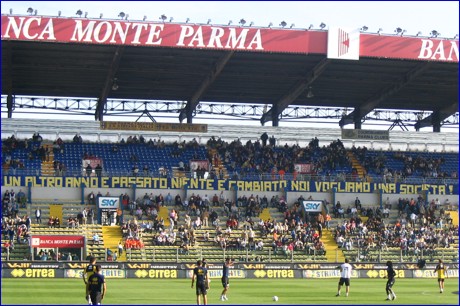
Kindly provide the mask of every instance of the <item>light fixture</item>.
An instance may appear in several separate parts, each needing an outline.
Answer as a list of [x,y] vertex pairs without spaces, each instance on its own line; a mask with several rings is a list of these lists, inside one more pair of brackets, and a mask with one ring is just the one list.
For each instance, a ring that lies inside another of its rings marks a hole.
[[144,15],[143,20],[144,21],[146,21],[147,17],[148,16]]
[[320,28],[323,29],[327,26],[326,25],[323,21],[320,25]]
[[270,28],[274,25],[273,24],[271,21],[268,26],[268,28]]
[[186,18],[186,23],[189,23],[190,19],[191,18]]
[[171,17],[170,18],[169,22],[172,22],[174,19],[175,18]]
[[27,14],[28,12],[31,16],[33,13],[33,8],[29,7],[27,10]]
[[243,26],[246,24],[246,21],[243,17],[239,22],[240,25]]
[[113,81],[112,90],[116,91],[116,89],[117,91],[119,87],[117,83],[117,78],[114,78]]
[[85,12],[84,17],[85,18],[87,18],[88,14],[88,12]]
[[361,29],[361,31],[367,31],[368,29],[368,27],[364,25]]
[[295,25],[293,22],[290,26],[291,30]]
[[76,16],[77,14],[80,18],[82,16],[83,12],[83,11],[79,9],[78,11],[77,9]]
[[249,25],[249,27],[253,26],[254,24],[254,22],[252,20]]
[[310,85],[308,88],[307,96],[305,97],[309,98],[313,98],[314,96],[313,91],[312,93],[312,88]]
[[379,28],[377,34],[381,35],[381,32],[384,30],[381,28]]
[[14,14],[13,13],[13,9],[11,7],[9,10],[10,15]]
[[211,19],[208,19],[207,22],[207,24],[210,24],[211,23]]
[[282,21],[280,24],[280,26],[284,28],[287,24],[285,21]]
[[58,17],[60,17],[62,13],[61,11],[58,11]]
[[441,34],[436,30],[432,30],[430,34],[432,38],[433,37],[437,37]]
[[103,13],[100,13],[99,18],[101,19],[103,17]]
[[309,31],[311,29],[315,26],[312,24],[310,24],[308,28]]
[[229,20],[228,25],[229,26],[234,22],[231,20]]
[[422,34],[422,32],[420,31],[418,31],[416,35],[417,36],[423,35]]
[[34,15],[36,16],[38,12],[38,10],[36,8],[34,11]]
[[126,20],[128,20],[129,16],[129,14],[126,14],[125,19]]
[[399,28],[396,28],[394,32],[398,34],[399,34],[403,31],[402,28],[398,27]]
[[163,14],[159,17],[160,21],[161,19],[164,23],[165,21],[167,18],[168,17],[164,14]]
[[459,36],[459,34],[456,34],[453,38],[453,39],[457,39]]
[[118,16],[119,17],[122,19],[124,18],[126,14],[124,12],[120,12]]

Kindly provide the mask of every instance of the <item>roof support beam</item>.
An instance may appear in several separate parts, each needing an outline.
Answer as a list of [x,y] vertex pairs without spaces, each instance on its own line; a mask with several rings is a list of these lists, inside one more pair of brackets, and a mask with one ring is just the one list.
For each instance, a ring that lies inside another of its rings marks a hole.
[[417,132],[418,131],[424,127],[433,126],[433,132],[440,132],[441,122],[447,118],[454,114],[458,111],[458,102],[456,102],[451,105],[442,109],[433,112],[432,114],[417,122],[414,126]]
[[[356,126],[361,126],[361,122],[362,118],[366,116],[369,112],[376,108],[379,104],[390,97],[396,93],[409,83],[416,77],[430,66],[430,62],[423,62],[415,66],[412,70],[411,70],[404,75],[397,84],[395,84],[383,89],[380,93],[371,98],[358,107],[357,106],[356,110],[345,116],[340,120],[339,124],[342,129],[346,125],[354,122]],[[357,109],[359,109],[359,114],[357,114]],[[358,120],[360,123],[356,124]]]
[[273,121],[273,126],[277,126],[279,119],[279,115],[296,99],[319,77],[326,67],[330,61],[326,58],[324,58],[310,71],[307,77],[297,82],[293,89],[286,94],[278,101],[274,103],[273,107],[269,110],[261,117],[260,121],[262,125],[269,121]]
[[226,65],[233,55],[235,51],[233,50],[229,52],[225,52],[223,56],[217,61],[210,72],[206,77],[192,96],[187,102],[186,106],[181,111],[179,115],[179,121],[182,122],[187,117],[187,123],[192,124],[193,113],[199,103],[201,98],[205,92],[209,87],[217,78],[223,70]]
[[113,80],[117,72],[124,49],[124,46],[118,46],[114,54],[111,65],[108,72],[105,83],[104,87],[98,99],[97,105],[95,113],[95,121],[103,121],[103,115],[107,100],[107,98],[112,88],[113,84]]

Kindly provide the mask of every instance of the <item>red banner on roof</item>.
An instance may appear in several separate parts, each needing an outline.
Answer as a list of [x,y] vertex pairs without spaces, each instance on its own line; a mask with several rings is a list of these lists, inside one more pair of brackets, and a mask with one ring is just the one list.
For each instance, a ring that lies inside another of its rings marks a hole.
[[433,38],[410,37],[390,36],[383,36],[367,34],[361,34],[360,39],[360,57],[371,57],[420,60],[433,61],[459,62],[459,40],[452,40]]
[[64,248],[79,248],[84,247],[85,236],[63,235],[32,235],[31,240],[31,247],[50,248],[57,248],[55,247]]
[[[80,18],[58,18],[34,16],[10,16],[2,15],[1,40],[13,40],[112,45],[191,48],[197,49],[234,50],[261,52],[297,53],[304,54],[327,54],[327,32],[286,29],[208,25],[161,23],[156,23],[141,21],[92,19]],[[458,62],[458,40],[435,39],[416,37],[384,36],[369,34],[360,34],[359,57],[370,57],[435,61]]]
[[[141,46],[180,47],[185,48],[216,49],[275,52],[308,53],[325,53],[326,47],[326,38],[325,33],[278,29],[207,25],[139,22],[122,20],[100,20],[64,18],[55,18],[35,16],[2,16],[2,40],[22,40],[69,43],[106,44]],[[310,36],[314,40],[315,44],[309,44]]]

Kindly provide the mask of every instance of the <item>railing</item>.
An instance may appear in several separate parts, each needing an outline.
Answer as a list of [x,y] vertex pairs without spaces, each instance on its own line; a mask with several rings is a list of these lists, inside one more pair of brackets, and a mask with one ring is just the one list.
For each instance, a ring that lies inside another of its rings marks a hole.
[[[226,257],[236,258],[242,262],[276,262],[280,261],[293,263],[298,262],[326,262],[325,255],[322,251],[320,256],[315,249],[309,255],[304,251],[298,251],[290,252],[286,254],[279,250],[275,253],[272,249],[267,247],[263,250],[252,250],[246,249],[238,251],[220,250],[212,249],[213,255],[210,255],[201,248],[197,249],[192,249],[187,253],[181,252],[179,248],[175,248],[175,254],[171,254],[171,260],[161,260],[156,257],[158,251],[153,248],[151,256],[137,260],[132,258],[133,253],[131,249],[126,250],[127,262],[143,261],[162,262],[162,261],[179,262],[189,262],[195,260],[195,258],[206,258],[212,261],[224,261]],[[416,254],[402,250],[396,251],[386,251],[378,250],[370,255],[369,252],[364,252],[360,248],[356,248],[356,255],[350,254],[345,255],[353,262],[379,263],[383,263],[392,258],[397,257],[399,263],[412,263],[424,259],[427,261],[434,262],[438,259],[442,259],[445,263],[458,263],[459,256],[458,255],[458,249],[451,249],[457,252],[454,256],[448,256],[447,251],[443,249],[437,250],[427,255],[425,250],[421,250],[420,253]],[[335,249],[335,262],[339,262],[339,255],[342,251],[339,249]],[[107,250],[106,248],[103,260],[108,261]],[[10,252],[7,250],[6,262],[10,260]]]
[[[227,257],[236,258],[242,262],[276,262],[281,261],[286,262],[326,262],[325,252],[318,253],[315,249],[308,253],[304,250],[285,253],[279,249],[276,253],[268,247],[263,250],[250,250],[247,248],[239,251],[229,250],[219,250],[213,249],[211,255],[202,248],[193,248],[187,252],[182,252],[179,248],[175,248],[174,254],[170,253],[170,260],[165,261],[184,262],[188,262],[197,258],[206,258],[212,261],[224,261]],[[345,255],[355,262],[383,263],[392,258],[397,257],[399,263],[411,263],[423,259],[432,262],[437,259],[441,259],[446,262],[454,263],[458,263],[458,252],[453,256],[448,256],[446,250],[435,250],[434,253],[427,255],[425,250],[421,250],[417,255],[409,251],[406,255],[403,250],[393,251],[386,251],[379,250],[370,254],[358,248],[356,248],[356,255],[352,254]],[[144,259],[133,259],[131,248],[127,252],[127,262],[142,261],[160,262],[166,260],[157,258],[158,252],[156,249],[151,250],[151,254]],[[341,249],[335,249],[335,262],[339,262]]]
[[[318,252],[317,250],[305,251],[284,252],[280,249],[275,251],[270,247],[266,247],[262,250],[256,250],[245,248],[240,250],[216,249],[215,248],[207,250],[204,248],[197,248],[193,247],[188,250],[183,250],[176,247],[171,247],[171,249],[158,249],[154,248],[149,250],[145,250],[146,255],[146,259],[136,258],[132,249],[127,250],[127,261],[146,261],[159,262],[164,261],[164,256],[160,258],[159,255],[165,255],[169,257],[167,261],[184,262],[188,262],[197,258],[205,258],[211,261],[224,261],[226,257],[238,258],[239,261],[248,262],[275,262],[279,261],[298,262],[303,262],[307,261],[312,262],[326,262],[325,252],[323,251]],[[336,261],[338,261],[338,252],[336,256]]]
[[[432,262],[436,259],[441,259],[446,262],[458,263],[459,256],[458,249],[452,248],[452,251],[456,252],[454,256],[448,256],[446,249],[434,249],[434,251],[428,252],[422,249],[416,253],[412,250],[404,250],[400,249],[396,251],[384,251],[380,249],[378,250],[365,251],[360,248],[349,250],[344,250],[348,257],[351,257],[352,262],[368,262],[383,263],[387,261],[389,257],[397,257],[399,263],[405,263],[416,262],[423,259],[428,260]],[[354,254],[354,250],[356,251],[356,255]]]

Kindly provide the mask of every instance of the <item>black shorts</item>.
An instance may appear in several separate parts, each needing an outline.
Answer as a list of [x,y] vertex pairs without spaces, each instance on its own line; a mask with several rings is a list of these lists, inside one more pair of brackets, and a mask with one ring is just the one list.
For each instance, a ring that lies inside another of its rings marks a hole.
[[100,305],[102,300],[102,296],[101,292],[90,292],[90,297],[92,306],[93,305]]
[[390,278],[392,279],[388,279],[386,286],[387,289],[392,288],[392,286],[393,286],[395,282],[395,278]]
[[344,284],[347,286],[351,285],[350,284],[350,279],[348,278],[340,278],[339,283],[340,287],[341,286]]
[[196,287],[196,295],[206,295],[207,293],[207,289],[205,284],[197,284]]
[[438,281],[444,281],[444,278],[438,278]]
[[229,286],[229,278],[227,277],[222,277],[221,279],[223,287],[225,288]]

